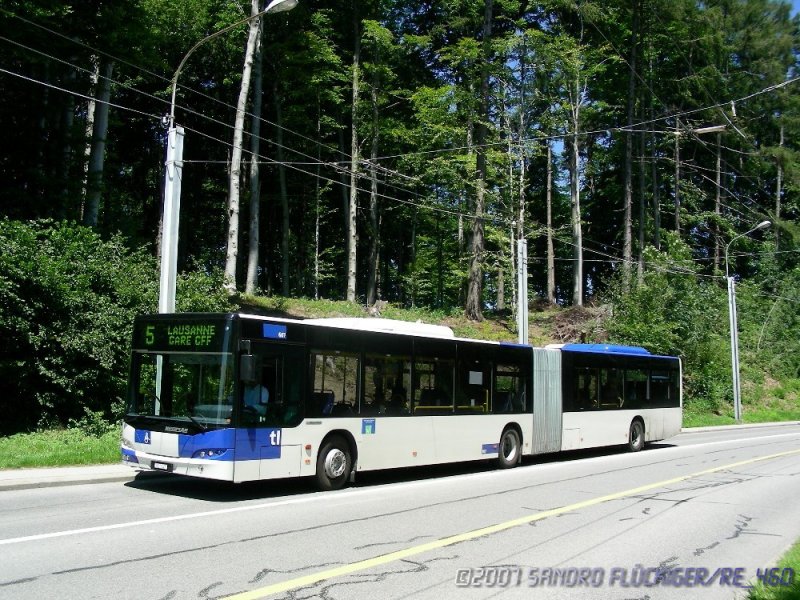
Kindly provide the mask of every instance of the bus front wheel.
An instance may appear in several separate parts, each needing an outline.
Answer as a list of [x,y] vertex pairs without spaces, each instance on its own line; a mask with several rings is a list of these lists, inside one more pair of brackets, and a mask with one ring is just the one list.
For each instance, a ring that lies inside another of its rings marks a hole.
[[630,451],[635,452],[642,450],[645,444],[645,435],[644,424],[639,420],[637,419],[632,421],[630,426],[628,447]]
[[519,461],[521,452],[519,435],[516,430],[511,427],[503,431],[499,445],[498,452],[499,452],[497,462],[499,467],[504,469],[514,467]]
[[345,440],[337,436],[329,439],[323,444],[317,458],[316,475],[318,486],[323,491],[339,489],[345,485],[352,466],[352,460],[349,447]]

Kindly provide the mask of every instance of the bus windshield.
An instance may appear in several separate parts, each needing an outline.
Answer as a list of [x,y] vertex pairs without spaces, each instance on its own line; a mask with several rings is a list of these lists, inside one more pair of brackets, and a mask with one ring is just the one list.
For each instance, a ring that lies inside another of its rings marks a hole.
[[153,417],[193,423],[196,428],[203,429],[230,426],[232,415],[234,384],[233,355],[226,353],[134,353],[132,385],[127,412],[129,416]]

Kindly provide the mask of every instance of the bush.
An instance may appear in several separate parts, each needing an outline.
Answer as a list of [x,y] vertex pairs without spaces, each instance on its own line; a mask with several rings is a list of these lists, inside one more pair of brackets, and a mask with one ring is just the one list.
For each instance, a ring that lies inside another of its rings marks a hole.
[[[651,248],[646,251],[647,268],[642,283],[635,283],[627,292],[618,281],[611,289],[613,314],[606,326],[614,341],[642,345],[654,352],[682,356],[687,409],[718,414],[729,413],[732,400],[730,335],[728,321],[727,290],[721,278],[700,277],[688,247],[670,233],[666,238],[667,253],[660,253]],[[779,279],[773,271],[763,280],[759,275],[749,280],[736,282],[741,386],[744,403],[750,405],[762,404],[764,384],[768,378],[789,383],[800,373],[800,314],[796,309],[800,294],[800,271],[781,272]]]
[[727,340],[727,313],[726,292],[716,282],[698,278],[689,248],[672,234],[665,236],[666,254],[649,248],[646,253],[648,268],[641,283],[635,283],[627,292],[618,281],[611,289],[612,316],[606,324],[610,337],[616,342],[643,346],[654,353],[679,356],[683,359],[685,393],[688,402],[701,400],[706,410],[719,411],[730,396],[730,355]]
[[[67,223],[41,222],[26,223],[4,219],[0,223],[0,411],[0,435],[70,424],[92,424],[96,419],[117,420],[122,409],[127,377],[132,323],[136,314],[155,311],[157,303],[159,269],[156,261],[145,249],[129,250],[120,235],[104,241],[93,229]],[[220,272],[196,272],[181,276],[178,282],[178,310],[230,310]]]

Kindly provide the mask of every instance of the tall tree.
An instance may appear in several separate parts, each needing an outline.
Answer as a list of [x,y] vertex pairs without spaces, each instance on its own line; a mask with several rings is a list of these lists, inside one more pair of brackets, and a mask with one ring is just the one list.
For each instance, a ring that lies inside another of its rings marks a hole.
[[[239,238],[239,221],[242,153],[245,113],[251,80],[251,74],[260,31],[260,18],[254,18],[249,22],[247,43],[245,53],[241,84],[237,102],[232,144],[228,192],[228,223],[227,246],[225,266],[225,286],[229,293],[235,293],[237,285],[237,269]],[[255,17],[261,10],[259,0],[251,0],[251,17]]]
[[261,159],[260,149],[261,133],[261,121],[263,90],[263,27],[257,40],[253,73],[253,101],[251,125],[250,151],[251,157],[249,178],[250,184],[250,205],[247,268],[245,290],[247,294],[255,294],[258,283],[260,231],[261,221],[260,215],[261,195],[261,171],[260,167]]
[[109,120],[109,106],[111,91],[111,77],[113,70],[113,61],[106,58],[98,58],[97,75],[97,96],[94,103],[90,142],[88,150],[88,163],[85,195],[86,199],[84,208],[83,221],[85,225],[96,227],[98,222],[99,209],[103,186],[103,176]]
[[475,141],[476,150],[475,196],[473,207],[472,227],[470,244],[471,248],[469,273],[465,312],[467,317],[473,320],[482,320],[483,300],[482,296],[483,272],[482,266],[484,246],[484,210],[487,181],[487,124],[489,120],[489,87],[493,7],[493,0],[485,0],[482,36],[482,49],[480,75],[480,101]]
[[359,125],[358,110],[360,87],[360,80],[361,26],[358,7],[358,0],[354,0],[352,13],[354,37],[353,45],[352,74],[351,133],[350,158],[350,171],[348,217],[347,240],[348,253],[347,258],[347,279],[346,298],[348,302],[355,302],[356,298],[357,274],[357,248],[358,240],[357,223],[358,201],[358,177],[360,169],[360,154],[358,130]]

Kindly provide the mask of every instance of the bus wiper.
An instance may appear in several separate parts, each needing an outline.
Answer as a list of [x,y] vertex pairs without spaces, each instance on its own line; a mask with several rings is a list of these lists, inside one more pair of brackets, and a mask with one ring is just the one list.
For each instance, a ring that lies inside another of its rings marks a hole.
[[187,418],[200,429],[203,431],[207,431],[208,430],[208,426],[201,422],[191,415],[186,415]]

